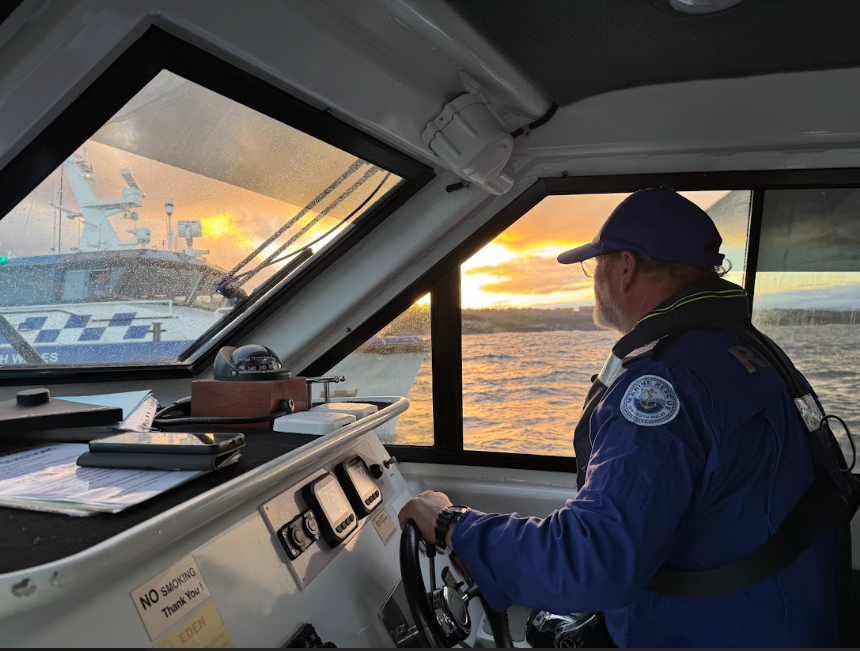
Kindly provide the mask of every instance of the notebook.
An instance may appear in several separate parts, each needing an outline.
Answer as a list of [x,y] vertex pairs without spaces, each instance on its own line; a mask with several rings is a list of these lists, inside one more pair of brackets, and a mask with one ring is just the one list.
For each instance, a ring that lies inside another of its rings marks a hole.
[[46,429],[22,435],[26,440],[33,441],[85,442],[115,434],[120,431],[146,431],[150,429],[156,413],[158,404],[150,390],[95,395],[61,397],[62,400],[81,404],[111,407],[122,409],[122,420],[100,426]]

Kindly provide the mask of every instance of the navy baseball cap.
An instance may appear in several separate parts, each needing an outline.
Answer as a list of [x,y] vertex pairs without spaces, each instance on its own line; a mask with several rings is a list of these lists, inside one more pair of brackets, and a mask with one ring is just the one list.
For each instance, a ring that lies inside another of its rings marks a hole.
[[669,188],[662,187],[637,191],[625,199],[610,215],[592,242],[560,254],[557,260],[563,264],[578,263],[610,252],[627,250],[660,260],[690,264],[699,267],[716,267],[722,264],[725,255],[719,253],[722,239],[715,225],[707,213],[695,204]]

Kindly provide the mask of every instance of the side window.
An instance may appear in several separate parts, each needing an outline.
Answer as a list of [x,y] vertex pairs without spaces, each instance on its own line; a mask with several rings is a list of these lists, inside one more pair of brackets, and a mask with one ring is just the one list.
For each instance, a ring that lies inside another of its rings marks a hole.
[[753,323],[780,345],[816,390],[826,411],[842,417],[854,432],[860,432],[860,410],[853,388],[857,383],[860,354],[860,258],[857,251],[860,240],[860,189],[812,189],[765,191],[753,311]]
[[[411,406],[404,414],[378,428],[376,432],[385,444],[433,446],[432,378],[430,324],[430,298],[429,293],[325,374],[330,375],[344,375],[347,381],[331,385],[332,399],[380,396],[406,396]],[[322,390],[318,389],[315,397],[322,399]]]
[[[555,259],[560,252],[592,240],[607,216],[628,195],[624,194],[549,196],[461,266],[461,287],[463,363],[464,447],[469,450],[573,456],[572,438],[593,373],[597,373],[618,336],[612,332],[598,330],[593,321],[594,298],[592,280],[585,277],[579,265],[560,265]],[[719,228],[724,241],[722,249],[734,267],[727,279],[743,283],[751,194],[748,190],[682,193],[707,210]]]
[[6,307],[43,302],[49,302],[55,300],[55,270],[47,265],[30,268],[17,268],[14,263],[4,266],[4,273],[0,273],[0,306]]

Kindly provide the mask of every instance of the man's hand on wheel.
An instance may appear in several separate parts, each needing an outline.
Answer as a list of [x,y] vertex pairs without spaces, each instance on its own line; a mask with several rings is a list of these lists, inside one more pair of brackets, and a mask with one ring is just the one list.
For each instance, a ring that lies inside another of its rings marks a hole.
[[[399,513],[399,523],[402,530],[408,520],[414,521],[425,541],[434,545],[436,540],[435,528],[437,517],[442,510],[453,504],[443,492],[426,491],[408,502]],[[450,545],[450,529],[447,543]]]

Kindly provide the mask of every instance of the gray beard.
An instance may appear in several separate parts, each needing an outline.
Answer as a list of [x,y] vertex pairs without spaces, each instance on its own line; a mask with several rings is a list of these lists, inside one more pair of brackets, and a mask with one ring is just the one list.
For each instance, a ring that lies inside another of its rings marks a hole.
[[613,299],[611,295],[607,290],[604,283],[595,281],[595,299],[594,322],[599,329],[609,330],[613,330],[623,335],[630,331],[633,328],[628,327],[628,321],[620,307]]

